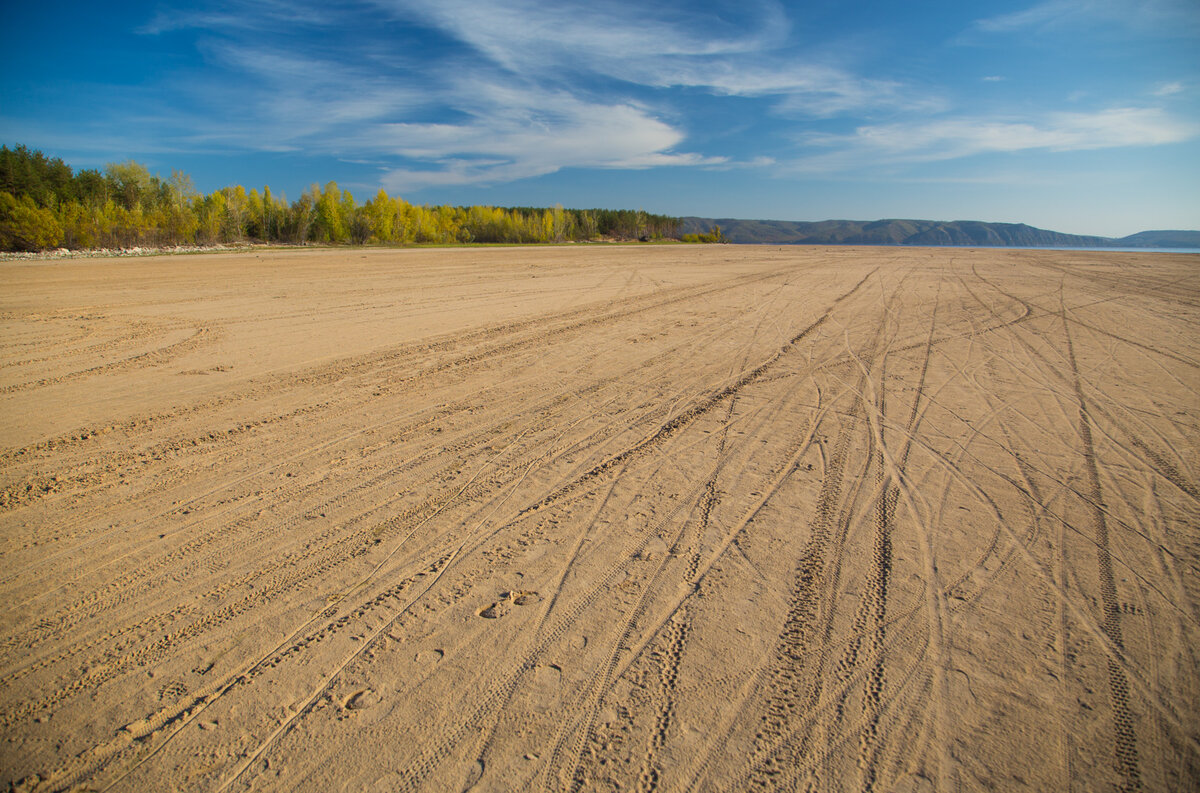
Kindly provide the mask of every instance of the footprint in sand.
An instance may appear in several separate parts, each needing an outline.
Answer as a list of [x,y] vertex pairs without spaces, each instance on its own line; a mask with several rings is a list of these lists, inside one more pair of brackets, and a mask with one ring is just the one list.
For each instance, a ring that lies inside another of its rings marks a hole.
[[507,614],[510,609],[509,602],[502,600],[493,603],[478,612],[479,616],[488,619],[497,619]]
[[502,595],[502,599],[492,603],[478,612],[479,616],[488,619],[498,619],[508,613],[513,606],[525,606],[540,602],[542,598],[537,591],[510,591]]
[[443,650],[440,649],[422,650],[417,654],[414,659],[418,666],[425,668],[431,668],[437,665],[441,661],[445,654]]
[[533,709],[538,712],[548,712],[560,706],[560,694],[562,682],[562,668],[555,664],[535,666],[530,689],[531,704]]
[[343,708],[348,711],[354,711],[363,710],[379,702],[380,698],[375,691],[369,688],[360,689],[351,694],[343,700]]
[[541,601],[542,599],[539,593],[535,591],[513,591],[508,593],[508,598],[515,606],[524,606],[534,604]]

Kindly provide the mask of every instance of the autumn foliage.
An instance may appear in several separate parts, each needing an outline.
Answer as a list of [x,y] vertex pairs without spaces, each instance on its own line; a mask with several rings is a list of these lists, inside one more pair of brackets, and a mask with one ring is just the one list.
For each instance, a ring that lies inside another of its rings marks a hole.
[[226,187],[204,196],[196,190],[188,176],[176,170],[165,180],[134,161],[109,165],[103,172],[88,169],[75,172],[60,159],[18,145],[0,147],[0,251],[33,251],[57,247],[73,249],[222,244],[252,241],[300,244],[549,243],[607,238],[624,239],[679,238],[680,219],[631,210],[469,206],[420,206],[380,191],[363,205],[332,181],[322,188],[315,184],[292,203],[267,188],[246,190],[241,186]]

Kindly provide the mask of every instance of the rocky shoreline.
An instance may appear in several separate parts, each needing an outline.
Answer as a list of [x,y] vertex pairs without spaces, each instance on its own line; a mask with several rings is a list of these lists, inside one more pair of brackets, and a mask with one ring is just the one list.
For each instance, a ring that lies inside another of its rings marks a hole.
[[278,245],[268,246],[260,244],[218,245],[208,246],[190,245],[168,246],[139,246],[123,248],[110,248],[72,250],[65,248],[33,252],[0,252],[0,261],[17,260],[45,260],[87,258],[109,258],[201,253],[246,251],[264,247],[279,247]]

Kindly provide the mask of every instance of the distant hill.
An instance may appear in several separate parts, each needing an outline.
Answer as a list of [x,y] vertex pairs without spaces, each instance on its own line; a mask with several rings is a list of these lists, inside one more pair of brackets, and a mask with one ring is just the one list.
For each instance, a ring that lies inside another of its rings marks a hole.
[[719,224],[726,238],[735,243],[835,245],[996,246],[1044,247],[1200,247],[1200,231],[1147,231],[1121,238],[1073,235],[1036,228],[1025,224],[993,223],[977,221],[942,221],[891,219],[872,221],[832,220],[815,222],[686,217],[682,221],[682,233],[702,233]]
[[1184,230],[1159,230],[1157,231],[1144,231],[1119,239],[1117,244],[1121,247],[1189,248],[1200,248],[1200,231]]

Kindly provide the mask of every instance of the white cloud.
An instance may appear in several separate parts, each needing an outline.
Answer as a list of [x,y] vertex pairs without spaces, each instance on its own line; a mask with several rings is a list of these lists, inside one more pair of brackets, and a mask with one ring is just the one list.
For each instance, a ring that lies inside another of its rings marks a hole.
[[376,0],[394,13],[414,16],[465,43],[496,64],[516,74],[554,83],[562,75],[584,72],[643,86],[698,88],[717,95],[779,98],[776,109],[785,113],[826,117],[856,110],[917,106],[925,111],[941,101],[920,96],[896,82],[863,78],[831,65],[806,61],[791,53],[782,56],[777,49],[785,42],[791,25],[777,2],[743,3],[730,8],[729,18],[739,20],[737,25],[687,7],[671,9],[668,5],[645,6],[601,0],[581,8],[528,0],[494,3],[477,0]]
[[1094,12],[1094,7],[1099,4],[1091,0],[1051,0],[1021,11],[977,20],[974,27],[982,31],[994,33],[1005,33],[1060,24]]
[[647,5],[598,0],[584,4],[548,3],[541,0],[509,0],[500,4],[483,0],[376,0],[376,4],[402,19],[414,17],[465,42],[490,59],[513,72],[525,74],[539,67],[580,68],[619,77],[638,70],[644,61],[680,56],[711,56],[762,51],[785,41],[789,25],[780,5],[772,1],[744,3],[731,9],[730,16],[745,21],[739,27],[688,7],[662,3]]
[[184,29],[270,31],[279,29],[281,25],[297,26],[304,25],[315,27],[327,26],[335,22],[334,12],[328,8],[283,0],[253,0],[252,4],[239,5],[235,0],[218,11],[190,8],[183,10],[160,8],[151,21],[136,31],[146,35],[155,35]]
[[1184,91],[1185,87],[1182,82],[1177,81],[1162,84],[1153,91],[1153,95],[1161,97],[1174,95]]
[[[778,0],[731,3],[723,14],[669,1],[648,7],[621,0],[600,0],[570,5],[528,0],[373,0],[339,18],[323,6],[270,0],[255,3],[233,0],[216,11],[161,12],[143,32],[158,33],[190,27],[221,32],[221,37],[201,35],[201,46],[210,63],[234,78],[180,86],[198,96],[211,115],[161,117],[160,126],[174,128],[180,144],[198,146],[236,145],[250,150],[325,153],[352,159],[393,158],[397,166],[386,171],[385,184],[393,189],[436,185],[501,182],[546,174],[566,168],[647,168],[667,166],[744,167],[728,160],[681,150],[687,137],[672,105],[659,110],[647,106],[647,89],[691,88],[713,95],[763,98],[777,116],[823,118],[881,108],[911,112],[944,111],[944,103],[894,81],[862,78],[841,68],[779,53],[791,28]],[[369,25],[369,30],[384,30],[391,21],[409,30],[414,21],[466,46],[456,52],[437,47],[428,59],[391,50],[388,34],[364,33],[355,49],[318,47],[302,52],[288,49],[277,24],[290,13],[311,29]]]
[[[605,0],[570,7],[520,0],[501,4],[469,0],[383,0],[335,15],[317,4],[234,0],[215,10],[161,11],[141,32],[155,34],[188,28],[199,29],[201,51],[220,76],[178,83],[176,90],[192,95],[194,111],[166,108],[147,123],[183,148],[235,146],[254,151],[295,151],[330,154],[346,159],[391,159],[385,182],[390,187],[502,182],[555,172],[567,167],[630,168],[720,165],[727,160],[679,150],[686,137],[673,112],[659,112],[632,98],[631,86],[665,86],[662,64],[672,63],[670,85],[705,85],[718,93],[777,92],[821,82],[814,75],[781,79],[769,73],[738,78],[732,65],[712,65],[723,58],[746,56],[777,44],[787,36],[786,18],[775,0],[762,0],[753,13],[740,5],[731,16],[749,24],[729,25],[692,9],[646,8]],[[430,58],[395,50],[387,31],[389,16],[407,30],[417,20],[470,47],[474,56],[435,47]],[[302,52],[289,48],[279,23],[290,14],[302,25],[331,33],[356,28],[354,48],[317,45]]]
[[[426,81],[423,91],[337,63],[221,44],[211,49],[214,59],[246,76],[242,113],[235,119],[217,114],[212,119],[164,118],[194,146],[236,145],[250,150],[323,152],[344,159],[387,159],[398,167],[383,168],[385,186],[393,190],[412,190],[427,186],[502,182],[548,174],[568,167],[629,168],[711,165],[725,160],[677,150],[685,138],[684,133],[636,102],[581,98],[563,89],[541,87],[519,79],[458,78]],[[224,90],[216,92],[210,101],[229,103],[231,98]],[[451,120],[429,122],[416,120],[423,115],[443,116]]]
[[[347,20],[319,5],[266,0],[240,5],[240,12],[161,14],[147,29],[166,31],[194,25],[211,25],[224,35],[201,37],[209,61],[234,78],[180,87],[201,94],[212,114],[178,112],[159,121],[182,144],[330,154],[346,159],[388,160],[383,181],[393,191],[436,185],[502,182],[553,173],[565,168],[781,167],[768,157],[742,162],[687,151],[687,128],[678,120],[688,100],[659,89],[686,88],[715,97],[755,98],[777,116],[827,120],[844,115],[869,120],[881,111],[904,122],[860,124],[852,133],[803,136],[811,155],[789,165],[800,170],[847,171],[874,164],[948,160],[992,152],[1053,151],[1157,145],[1195,137],[1196,128],[1153,108],[1118,108],[1094,113],[1057,113],[1034,117],[943,117],[950,108],[942,98],[899,81],[861,76],[843,65],[785,50],[790,28],[780,3],[771,0],[730,5],[725,16],[665,2],[646,7],[619,0],[564,5],[535,0],[374,0],[346,11]],[[1132,0],[1048,0],[1018,12],[977,21],[974,30],[993,34],[1058,26],[1079,18],[1128,11]],[[271,26],[290,12],[305,25],[337,34],[368,26],[354,47],[317,45],[299,55]],[[439,44],[426,53],[390,52],[389,23],[410,32],[413,20],[461,44],[455,51]],[[1143,0],[1159,18],[1180,7],[1179,0]],[[1162,97],[1183,90],[1182,83],[1166,83],[1155,92]],[[980,79],[997,83],[1005,77],[989,74]]]
[[184,12],[168,13],[160,10],[151,21],[139,28],[137,32],[148,35],[155,35],[180,30],[198,28],[212,29],[227,28],[242,28],[249,27],[247,18],[237,14],[196,12]]
[[992,75],[990,76],[986,76],[982,78],[982,81],[987,82],[1000,82],[1005,80],[1006,78],[1002,76]]
[[469,83],[458,87],[458,95],[486,99],[472,110],[473,118],[463,123],[416,124],[412,123],[379,124],[366,129],[352,145],[374,148],[430,165],[425,168],[404,167],[387,171],[383,184],[393,190],[409,190],[432,185],[503,182],[546,174],[570,167],[617,168],[637,169],[664,166],[692,166],[722,163],[725,158],[711,158],[674,150],[685,138],[681,132],[633,104],[604,104],[585,102],[565,93]]
[[[158,89],[179,96],[188,96],[189,103],[157,102],[148,97],[123,97],[145,108],[156,108],[145,114],[143,126],[181,145],[234,147],[254,151],[335,151],[338,140],[365,126],[412,116],[430,105],[430,92],[355,64],[317,56],[304,57],[272,47],[266,42],[256,45],[223,41],[202,43],[201,50],[222,77],[198,81],[180,79]],[[351,156],[369,156],[374,152],[365,149],[348,152]]]
[[898,163],[927,162],[963,158],[983,154],[1041,150],[1058,152],[1171,144],[1185,141],[1200,135],[1200,126],[1177,119],[1156,108],[1117,108],[1093,113],[1057,113],[1033,120],[974,118],[955,118],[933,121],[860,126],[851,134],[804,137],[805,144],[829,150],[797,161],[794,165],[798,170],[831,171]]
[[983,33],[1000,34],[1034,31],[1047,31],[1096,24],[1115,24],[1126,30],[1131,29],[1174,37],[1187,37],[1200,35],[1200,6],[1193,0],[1047,0],[1020,11],[981,19],[974,23],[973,30]]

